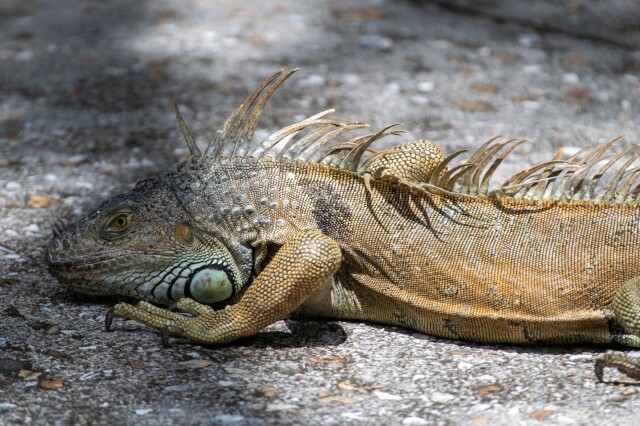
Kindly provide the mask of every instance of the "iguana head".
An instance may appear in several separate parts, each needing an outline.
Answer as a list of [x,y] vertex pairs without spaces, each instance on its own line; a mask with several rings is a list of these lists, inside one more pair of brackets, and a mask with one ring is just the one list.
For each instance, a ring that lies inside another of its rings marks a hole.
[[46,260],[52,274],[71,289],[79,292],[98,295],[107,294],[125,295],[162,304],[166,304],[183,297],[190,297],[202,303],[209,304],[225,301],[233,296],[247,279],[248,275],[242,265],[246,263],[241,254],[233,253],[221,239],[198,228],[176,199],[173,191],[159,178],[145,180],[130,191],[106,201],[85,218],[56,233],[48,248]]
[[199,193],[200,189],[210,182],[204,174],[214,171],[216,164],[244,152],[252,140],[255,127],[267,100],[274,92],[295,70],[288,72],[267,89],[270,84],[284,73],[280,70],[265,80],[225,122],[204,154],[199,149],[176,107],[176,117],[192,157],[163,175],[141,182],[133,190],[108,200],[85,218],[55,233],[46,253],[46,261],[52,274],[71,289],[83,293],[99,295],[124,295],[163,304],[185,297],[190,297],[201,303],[210,304],[226,301],[238,293],[250,281],[254,266],[253,251],[214,219],[200,217],[204,200],[208,210],[217,211],[215,201],[209,202],[221,188],[207,186],[210,193]]
[[[233,234],[228,232],[214,220],[198,217],[202,211],[199,207],[205,198],[210,199],[219,188],[209,187],[210,194],[200,194],[198,188],[204,186],[206,178],[198,174],[213,170],[216,161],[223,161],[246,151],[246,146],[251,143],[256,124],[269,97],[295,70],[288,72],[267,89],[285,70],[280,70],[263,82],[227,119],[204,154],[200,150],[176,107],[176,117],[192,157],[160,177],[143,181],[130,191],[106,201],[85,218],[63,230],[56,231],[46,253],[46,261],[52,274],[71,289],[83,293],[99,295],[125,295],[162,304],[185,297],[190,297],[201,303],[212,304],[229,300],[250,281],[254,265],[253,252]],[[207,209],[217,210],[216,206],[208,202]]]

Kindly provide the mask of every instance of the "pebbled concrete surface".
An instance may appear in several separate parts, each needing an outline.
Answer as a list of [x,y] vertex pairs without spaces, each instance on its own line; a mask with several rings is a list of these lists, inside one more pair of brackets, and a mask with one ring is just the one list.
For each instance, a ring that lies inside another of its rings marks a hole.
[[549,158],[561,146],[579,147],[625,134],[619,148],[640,142],[638,69],[640,65],[638,9],[633,1],[494,2],[368,1],[188,1],[6,0],[0,4],[0,424],[426,424],[631,424],[637,420],[640,403],[637,387],[595,383],[592,363],[604,347],[534,348],[480,345],[439,339],[396,328],[350,322],[293,322],[276,324],[255,337],[226,347],[208,348],[179,341],[164,350],[157,333],[130,322],[117,321],[113,334],[102,331],[103,316],[113,300],[92,300],[68,293],[47,274],[42,259],[54,220],[76,220],[105,199],[184,158],[186,150],[174,120],[171,101],[174,96],[203,147],[221,120],[266,76],[281,67],[303,67],[274,97],[261,123],[260,136],[317,111],[336,106],[338,117],[368,121],[376,127],[400,121],[411,136],[435,139],[448,151],[478,144],[496,134],[533,139],[500,168],[503,178],[523,167]]

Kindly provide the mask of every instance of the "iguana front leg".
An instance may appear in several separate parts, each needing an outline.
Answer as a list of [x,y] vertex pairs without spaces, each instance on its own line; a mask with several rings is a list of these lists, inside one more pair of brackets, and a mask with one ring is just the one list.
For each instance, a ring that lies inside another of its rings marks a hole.
[[219,344],[255,334],[265,327],[289,315],[305,301],[317,287],[338,270],[342,260],[341,248],[333,239],[318,233],[306,231],[293,235],[281,248],[270,262],[245,292],[239,302],[217,311],[189,299],[178,300],[177,308],[196,315],[190,318],[174,312],[141,301],[137,306],[119,302],[114,308],[113,315],[138,321],[158,329],[166,328],[170,334],[183,337],[199,343],[212,344]]
[[[624,284],[617,292],[612,303],[613,310],[617,320],[628,334],[618,337],[616,342],[627,346],[640,347],[640,277],[635,277]],[[598,379],[603,382],[604,367],[612,367],[632,378],[640,380],[640,358],[635,358],[629,357],[627,353],[616,351],[609,351],[598,357],[595,367],[595,372]]]

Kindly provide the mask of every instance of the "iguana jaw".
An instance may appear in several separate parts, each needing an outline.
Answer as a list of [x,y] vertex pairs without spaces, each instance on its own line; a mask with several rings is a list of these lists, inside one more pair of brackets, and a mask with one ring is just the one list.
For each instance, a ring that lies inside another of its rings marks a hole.
[[149,263],[152,259],[155,266],[164,263],[172,264],[172,259],[171,255],[147,255],[135,253],[125,253],[113,251],[89,255],[65,256],[61,250],[63,246],[59,238],[54,238],[48,248],[45,259],[51,274],[60,282],[64,284],[71,290],[90,295],[100,295],[117,294],[131,296],[153,301],[153,298],[146,297],[142,294],[134,294],[130,285],[126,285],[126,281],[129,276],[134,276],[140,280],[144,275],[139,272],[134,275],[130,271],[136,270],[135,266]]

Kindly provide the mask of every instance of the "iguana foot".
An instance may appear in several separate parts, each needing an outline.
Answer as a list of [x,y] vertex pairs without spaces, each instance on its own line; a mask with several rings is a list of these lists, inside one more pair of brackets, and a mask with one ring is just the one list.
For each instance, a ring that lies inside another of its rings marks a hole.
[[[119,317],[134,320],[162,331],[161,337],[164,346],[168,348],[168,336],[172,335],[185,337],[194,340],[203,341],[202,337],[197,340],[198,334],[202,335],[206,334],[211,322],[224,311],[214,311],[211,307],[198,303],[192,299],[184,298],[176,302],[175,312],[168,309],[161,308],[144,301],[139,302],[135,305],[124,303],[119,303],[109,310],[105,319],[105,326],[109,332],[113,317]],[[190,317],[183,313],[194,315]]]
[[[116,312],[115,307],[111,307],[107,312],[104,322],[104,327],[107,332],[111,331],[111,323],[113,322],[113,318],[116,316]],[[170,348],[169,341],[169,326],[165,324],[162,328],[160,335],[162,339],[162,345],[166,348]],[[177,303],[173,302],[166,310],[170,312],[174,312],[177,308]],[[129,306],[133,309],[137,308],[132,305]],[[186,300],[192,300],[190,299],[183,299]],[[206,308],[210,309],[207,305]],[[184,311],[187,312],[186,308]]]
[[595,368],[595,374],[599,381],[603,382],[604,368],[609,367],[615,368],[620,372],[635,380],[640,380],[640,359],[631,357],[626,353],[618,351],[607,351],[607,352],[599,356],[596,361]]

